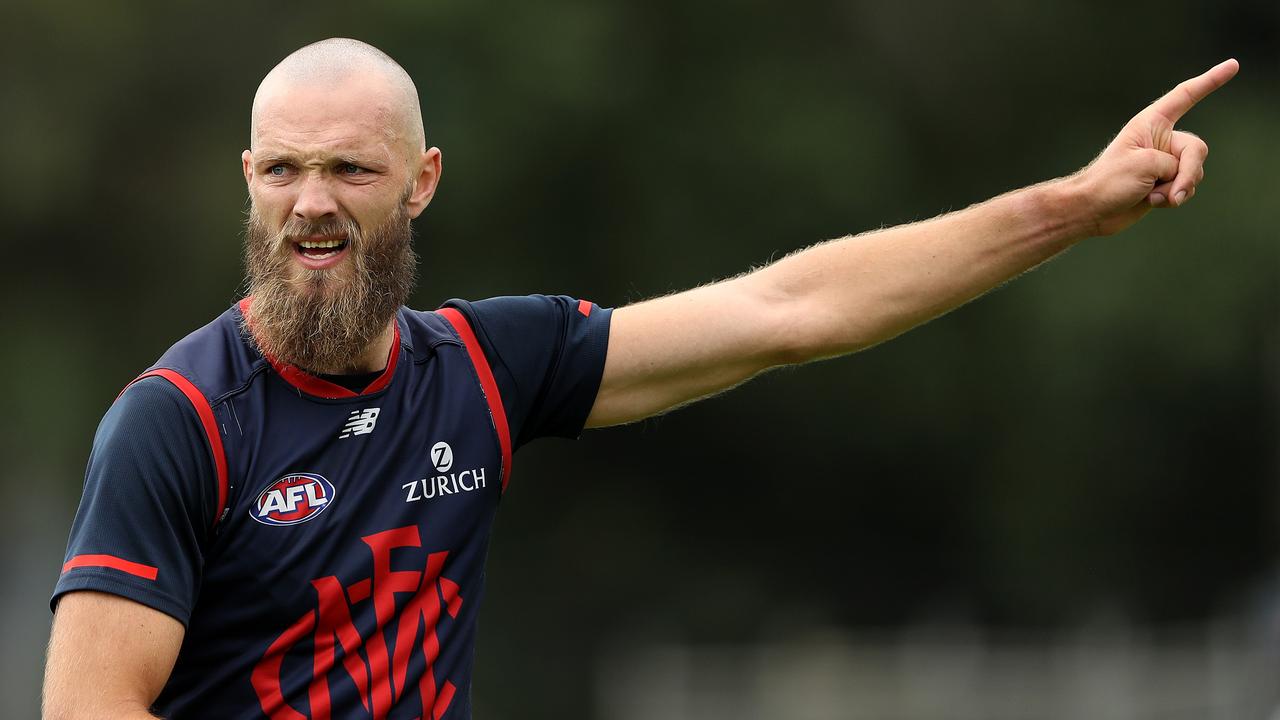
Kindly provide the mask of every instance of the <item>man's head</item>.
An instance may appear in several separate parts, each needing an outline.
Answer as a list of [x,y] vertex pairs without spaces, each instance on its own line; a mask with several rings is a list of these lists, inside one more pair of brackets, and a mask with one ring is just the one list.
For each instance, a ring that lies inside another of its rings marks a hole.
[[309,45],[291,54],[268,73],[259,87],[253,103],[250,147],[241,156],[250,199],[245,248],[253,337],[267,355],[315,372],[334,373],[357,369],[361,355],[386,330],[396,308],[409,298],[416,262],[411,245],[411,220],[423,212],[433,195],[441,172],[440,150],[426,147],[417,91],[410,77],[394,60],[370,45],[351,39],[330,39]]

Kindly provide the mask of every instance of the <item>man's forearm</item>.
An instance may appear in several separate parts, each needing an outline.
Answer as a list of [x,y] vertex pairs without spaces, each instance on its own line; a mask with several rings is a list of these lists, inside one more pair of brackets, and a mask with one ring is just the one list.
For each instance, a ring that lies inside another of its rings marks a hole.
[[798,252],[748,277],[752,283],[762,283],[762,291],[785,298],[794,308],[794,361],[804,361],[848,353],[882,342],[964,303],[1056,255],[1093,233],[1096,224],[1086,207],[1080,182],[1073,176],[1008,193],[969,208],[924,221],[830,241]]

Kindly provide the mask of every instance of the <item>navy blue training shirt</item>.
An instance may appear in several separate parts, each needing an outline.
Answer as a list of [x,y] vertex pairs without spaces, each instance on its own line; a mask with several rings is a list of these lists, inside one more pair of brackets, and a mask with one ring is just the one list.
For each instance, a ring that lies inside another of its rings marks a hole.
[[64,564],[50,606],[71,590],[94,590],[120,595],[171,615],[187,627],[177,663],[154,708],[165,717],[274,718],[469,718],[471,671],[484,562],[493,516],[509,476],[512,451],[537,437],[579,435],[598,391],[607,345],[610,311],[567,296],[533,296],[450,302],[436,313],[399,310],[387,370],[348,387],[266,359],[240,334],[241,315],[253,312],[247,299],[175,345],[114,402],[98,428]]

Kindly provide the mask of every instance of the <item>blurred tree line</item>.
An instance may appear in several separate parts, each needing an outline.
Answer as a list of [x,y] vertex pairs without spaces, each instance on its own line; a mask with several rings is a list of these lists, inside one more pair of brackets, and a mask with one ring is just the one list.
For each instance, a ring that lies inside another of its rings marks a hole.
[[[291,50],[324,36],[355,36],[387,50],[418,80],[429,141],[444,150],[443,186],[417,229],[422,278],[414,305],[433,308],[446,298],[561,291],[615,306],[734,274],[819,240],[931,216],[1083,166],[1140,107],[1178,81],[1234,55],[1242,74],[1183,121],[1212,146],[1205,184],[1188,209],[1154,214],[1121,237],[1090,241],[1015,283],[893,342],[849,358],[773,373],[722,398],[627,428],[591,432],[579,443],[544,441],[521,452],[496,532],[476,676],[477,707],[497,716],[583,716],[590,703],[591,659],[604,643],[635,635],[726,641],[779,637],[828,626],[893,626],[941,617],[997,627],[1056,627],[1111,613],[1143,622],[1190,622],[1258,603],[1275,568],[1280,461],[1280,255],[1275,221],[1280,161],[1280,6],[1271,0],[1149,5],[1102,2],[798,2],[391,2],[373,6],[260,4],[215,11],[194,1],[161,4],[17,1],[2,9],[3,47],[4,292],[3,530],[35,572],[35,587],[9,590],[9,618],[41,633],[95,423],[121,387],[169,345],[238,297],[240,228],[246,201],[237,155],[247,142],[249,105],[261,75]],[[37,645],[23,645],[22,672],[38,672]]]

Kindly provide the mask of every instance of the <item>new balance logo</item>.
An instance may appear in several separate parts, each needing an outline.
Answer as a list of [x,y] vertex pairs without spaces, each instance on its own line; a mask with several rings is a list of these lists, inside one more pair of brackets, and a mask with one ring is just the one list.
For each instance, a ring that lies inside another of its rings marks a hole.
[[338,438],[341,439],[357,435],[370,434],[374,429],[380,411],[379,407],[370,409],[353,411]]

